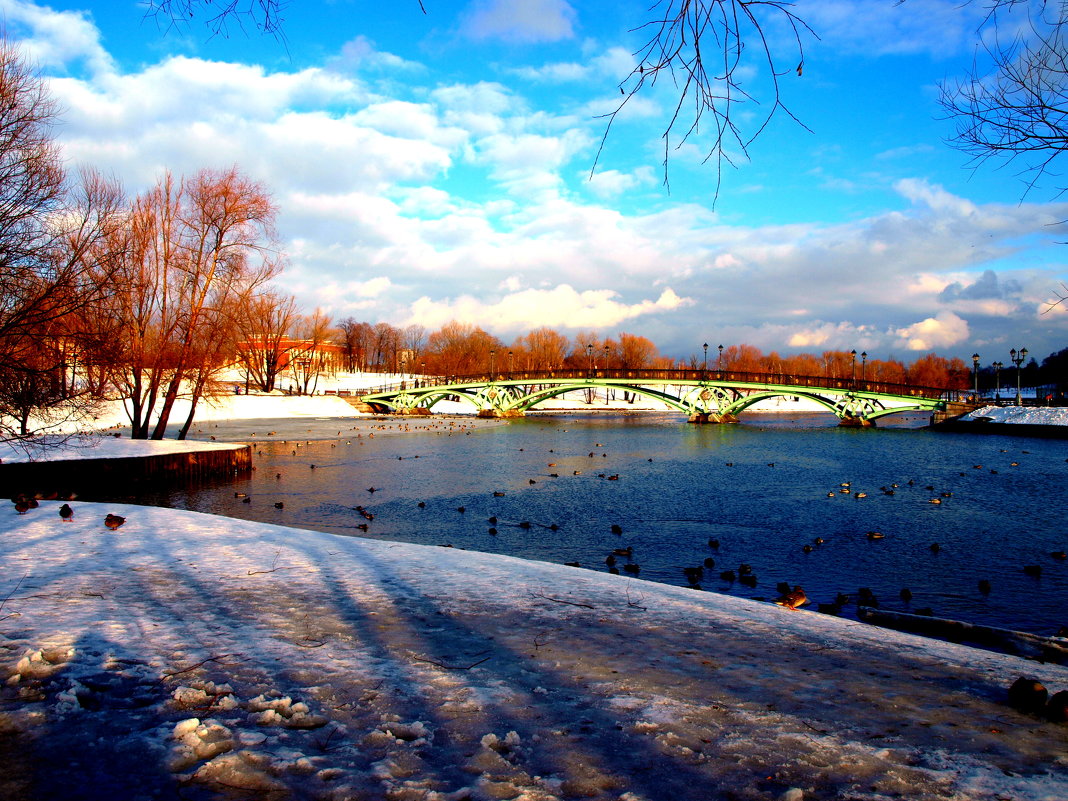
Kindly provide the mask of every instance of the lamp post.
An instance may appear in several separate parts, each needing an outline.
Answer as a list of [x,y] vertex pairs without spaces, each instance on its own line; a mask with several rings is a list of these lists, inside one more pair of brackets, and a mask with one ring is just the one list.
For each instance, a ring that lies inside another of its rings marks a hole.
[[495,349],[490,349],[490,381],[494,380],[495,372]]
[[857,353],[854,348],[850,353],[852,362],[852,380],[855,384],[856,374],[855,365]]
[[1000,372],[1004,364],[999,361],[994,361],[992,365],[995,372],[996,388],[995,400],[1000,400]]
[[604,351],[604,357],[603,368],[607,377],[607,372],[609,365],[609,355],[610,347],[606,344],[603,349]]
[[862,363],[862,382],[866,381],[866,360],[868,355],[865,350],[861,353]]
[[718,366],[717,368],[718,372],[722,372],[722,361],[723,349],[724,347],[721,343],[718,347],[719,354],[718,357]]
[[508,355],[509,362],[508,375],[509,379],[513,378],[512,377],[513,369],[513,351],[509,350]]
[[707,370],[707,356],[708,344],[707,342],[703,344],[703,349],[704,353],[702,367],[702,374]]
[[1028,352],[1026,348],[1022,348],[1018,353],[1015,349],[1010,349],[1010,356],[1011,360],[1017,369],[1017,380],[1016,405],[1022,406],[1021,389],[1021,365],[1025,360]]
[[977,401],[979,397],[978,381],[980,357],[978,353],[974,353],[972,356],[974,377],[974,394]]
[[587,344],[586,348],[588,360],[588,364],[587,377],[592,377],[592,352],[593,348],[592,344]]

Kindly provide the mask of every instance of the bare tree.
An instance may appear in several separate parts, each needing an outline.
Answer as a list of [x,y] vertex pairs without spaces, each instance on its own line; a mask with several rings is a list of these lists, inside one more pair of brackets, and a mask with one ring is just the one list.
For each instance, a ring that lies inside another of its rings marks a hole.
[[125,345],[125,390],[131,405],[132,436],[147,439],[153,414],[152,439],[162,439],[178,395],[186,389],[194,408],[212,372],[222,366],[211,340],[233,329],[227,318],[237,306],[232,301],[277,273],[278,264],[270,247],[274,206],[264,188],[242,176],[235,168],[224,172],[206,170],[176,184],[168,173],[155,188],[138,199],[131,221],[131,246],[124,267],[124,290],[120,299]]
[[300,317],[296,320],[294,327],[295,345],[289,355],[289,369],[301,394],[314,394],[320,375],[328,370],[328,355],[325,348],[334,332],[331,317],[318,308],[313,314]]
[[269,289],[255,293],[251,293],[242,299],[237,317],[238,342],[237,347],[239,361],[246,371],[247,377],[256,383],[258,389],[268,393],[275,389],[277,377],[286,365],[291,347],[289,334],[297,318],[295,299]]
[[0,37],[0,288],[0,438],[30,435],[30,413],[41,412],[54,420],[79,414],[89,397],[76,389],[69,367],[69,356],[82,350],[92,309],[101,302],[115,264],[103,244],[109,240],[121,194],[114,184],[89,171],[68,184],[52,133],[57,108],[38,77],[14,45]]

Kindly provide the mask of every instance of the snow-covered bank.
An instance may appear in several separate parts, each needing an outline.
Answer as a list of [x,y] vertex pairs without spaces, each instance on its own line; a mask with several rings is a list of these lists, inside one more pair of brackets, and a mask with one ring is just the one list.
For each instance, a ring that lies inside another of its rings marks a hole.
[[1068,425],[1068,407],[983,406],[962,417],[961,420],[978,420],[984,417],[991,422],[1000,423],[1032,425]]
[[86,460],[101,459],[134,458],[179,453],[193,453],[207,451],[243,448],[244,444],[215,442],[167,440],[132,440],[124,437],[104,436],[89,434],[54,440],[54,444],[49,444],[49,438],[43,438],[36,443],[0,442],[0,462],[7,464],[32,461]]
[[[22,517],[9,510],[0,520],[0,798],[176,798],[179,785],[190,798],[223,797],[243,789],[269,798],[521,799],[818,799],[1051,799],[1068,797],[1068,728],[1016,712],[1005,704],[1005,690],[1018,675],[1035,676],[1052,691],[1068,689],[1068,669],[917,638],[804,611],[508,557],[327,535],[172,510],[74,503],[74,521],[62,522],[57,503],[46,502]],[[115,532],[103,526],[107,512],[127,518]]]

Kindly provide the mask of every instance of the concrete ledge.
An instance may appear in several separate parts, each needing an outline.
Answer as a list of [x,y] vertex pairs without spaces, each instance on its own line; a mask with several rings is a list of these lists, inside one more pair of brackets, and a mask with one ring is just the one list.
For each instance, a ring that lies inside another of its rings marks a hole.
[[115,493],[132,486],[173,485],[231,478],[249,473],[252,469],[252,445],[214,450],[198,450],[130,457],[116,457],[0,463],[0,485],[9,497],[21,492],[49,497],[64,496],[72,493],[82,495],[100,491]]

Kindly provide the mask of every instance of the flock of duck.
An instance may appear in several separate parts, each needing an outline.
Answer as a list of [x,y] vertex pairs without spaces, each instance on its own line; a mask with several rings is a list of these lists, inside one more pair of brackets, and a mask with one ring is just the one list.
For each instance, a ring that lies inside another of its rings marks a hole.
[[[46,498],[42,496],[30,495],[26,493],[18,493],[12,499],[16,513],[20,515],[27,515],[31,510],[39,508],[39,499],[55,500],[60,499],[56,495]],[[108,512],[104,519],[104,526],[111,530],[116,530],[126,522],[126,518]],[[58,514],[62,522],[71,522],[74,518],[75,510],[69,503],[65,501],[58,510]],[[71,500],[70,497],[63,500]]]

